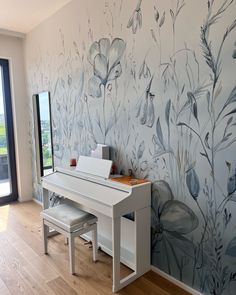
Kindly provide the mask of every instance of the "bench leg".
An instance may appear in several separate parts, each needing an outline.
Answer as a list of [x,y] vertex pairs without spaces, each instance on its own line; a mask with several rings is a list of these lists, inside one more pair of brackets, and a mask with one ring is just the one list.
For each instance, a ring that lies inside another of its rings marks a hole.
[[69,258],[70,268],[70,272],[71,274],[75,274],[75,252],[74,239],[73,235],[69,235]]
[[48,237],[49,227],[44,223],[44,219],[43,222],[42,227],[43,239],[44,254],[47,254],[48,252],[48,239],[47,241]]
[[93,253],[93,261],[96,262],[97,260],[98,242],[97,244],[97,223],[96,225],[95,223],[94,228],[92,231],[92,237]]

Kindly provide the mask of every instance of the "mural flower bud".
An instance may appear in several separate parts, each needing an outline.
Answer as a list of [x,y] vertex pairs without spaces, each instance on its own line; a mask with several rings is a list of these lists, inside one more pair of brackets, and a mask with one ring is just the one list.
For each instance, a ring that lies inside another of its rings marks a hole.
[[130,18],[128,22],[127,27],[128,28],[132,27],[132,30],[133,34],[136,34],[138,28],[140,29],[142,26],[142,19],[141,4],[142,0],[139,0],[137,4],[136,8],[133,13],[133,14]]
[[230,175],[228,179],[227,186],[228,196],[232,195],[236,190],[236,169],[235,167],[235,171]]
[[189,192],[195,201],[196,200],[197,200],[199,194],[200,188],[200,186],[199,179],[195,170],[192,166],[186,173],[186,182]]

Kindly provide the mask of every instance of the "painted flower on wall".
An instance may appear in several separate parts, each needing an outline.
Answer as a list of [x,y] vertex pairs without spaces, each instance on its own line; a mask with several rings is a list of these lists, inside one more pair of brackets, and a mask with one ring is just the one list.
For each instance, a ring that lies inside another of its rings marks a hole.
[[[167,264],[169,268],[169,273],[171,273],[170,259],[170,255],[173,255],[173,257],[176,261],[177,266],[179,266],[181,257],[178,257],[176,252],[177,250],[181,252],[183,256],[194,257],[194,246],[193,242],[185,237],[185,235],[191,233],[198,227],[199,223],[198,219],[192,209],[182,202],[175,200],[171,189],[168,183],[163,180],[159,180],[154,182],[152,186],[152,242],[153,260],[155,260],[155,253],[158,253],[157,249],[161,242],[166,252]],[[182,280],[182,269],[179,267],[180,280]]]
[[102,97],[102,92],[101,87],[103,84],[104,88],[108,81],[114,80],[118,78],[122,74],[122,69],[120,61],[123,55],[126,46],[124,41],[119,38],[115,38],[111,44],[109,38],[101,38],[100,40],[93,43],[90,48],[88,56],[88,60],[93,67],[94,75],[90,78],[88,88],[89,86],[89,94],[94,97]]
[[136,34],[138,28],[141,29],[142,25],[142,17],[141,6],[142,0],[138,0],[138,2],[134,11],[128,22],[127,27],[128,28],[132,28],[133,35],[134,34]]

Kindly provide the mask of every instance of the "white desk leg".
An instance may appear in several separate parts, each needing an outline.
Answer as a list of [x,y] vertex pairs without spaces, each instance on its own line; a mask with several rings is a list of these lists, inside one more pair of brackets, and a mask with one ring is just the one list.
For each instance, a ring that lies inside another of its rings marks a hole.
[[135,212],[135,249],[136,247],[135,256],[136,272],[138,277],[142,275],[150,269],[150,232],[151,227],[150,222],[151,218],[150,213],[150,207],[147,207]]
[[43,189],[43,209],[45,209],[49,208],[49,201],[48,190],[44,188]]
[[[113,292],[117,292],[122,288],[128,285],[138,278],[150,269],[150,207],[147,207],[135,212],[135,271],[121,280],[120,281],[120,217],[118,222],[114,220],[114,228],[113,233],[114,245],[119,246],[119,249],[114,249],[113,252]],[[119,253],[119,258],[118,255],[118,251]],[[116,254],[115,250],[117,250]]]
[[120,241],[121,219],[120,217],[118,218],[112,219],[112,242],[113,262],[113,283],[112,290],[113,292],[117,292],[120,288]]

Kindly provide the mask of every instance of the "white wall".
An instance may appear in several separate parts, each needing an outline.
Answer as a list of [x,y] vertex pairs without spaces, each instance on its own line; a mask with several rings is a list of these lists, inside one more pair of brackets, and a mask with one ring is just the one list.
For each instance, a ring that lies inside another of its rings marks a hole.
[[32,199],[32,178],[31,157],[31,153],[29,141],[29,123],[28,107],[26,91],[23,46],[23,39],[10,36],[0,35],[0,57],[9,60],[11,85],[11,91],[13,110],[14,130],[16,154],[16,158],[18,187],[19,201],[26,201]]

